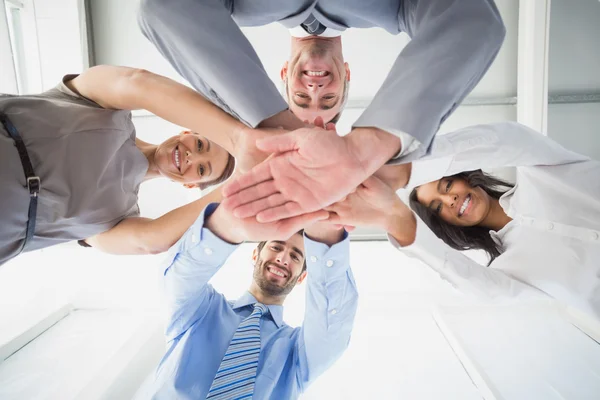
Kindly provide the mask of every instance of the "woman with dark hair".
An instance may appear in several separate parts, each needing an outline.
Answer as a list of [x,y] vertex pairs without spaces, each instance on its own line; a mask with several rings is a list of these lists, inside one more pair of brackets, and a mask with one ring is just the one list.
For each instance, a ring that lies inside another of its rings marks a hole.
[[[146,180],[163,177],[191,188],[203,189],[224,181],[233,173],[235,162],[234,155],[247,149],[239,149],[240,137],[262,132],[249,128],[217,107],[193,90],[170,79],[142,70],[122,67],[96,66],[79,75],[67,75],[57,87],[38,95],[0,95],[0,183],[2,187],[0,214],[0,265],[21,253],[73,240],[95,246],[105,251],[121,254],[157,253],[168,249],[194,221],[203,207],[195,202],[179,208],[155,220],[140,217],[137,203],[139,185]],[[130,110],[145,109],[166,120],[189,129],[155,146],[137,139]],[[243,154],[244,161],[252,165],[247,159],[253,155]],[[218,192],[211,198],[218,201]]]
[[[430,155],[412,164],[408,186],[414,188],[410,195],[410,204],[419,219],[399,199],[390,188],[373,177],[343,202],[334,205],[328,210],[337,213],[331,219],[336,223],[352,225],[370,223],[387,230],[391,242],[396,248],[422,260],[457,288],[489,297],[512,297],[545,294],[600,317],[600,163],[565,149],[545,136],[517,123],[508,122],[466,128],[437,138]],[[513,186],[480,170],[516,166],[516,182]],[[483,249],[489,257],[488,269],[457,250]]]

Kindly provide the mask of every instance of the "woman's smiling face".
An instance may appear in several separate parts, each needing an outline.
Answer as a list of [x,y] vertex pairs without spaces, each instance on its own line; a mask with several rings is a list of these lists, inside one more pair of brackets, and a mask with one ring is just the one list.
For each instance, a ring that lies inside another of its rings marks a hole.
[[467,181],[461,178],[451,177],[444,177],[444,178],[422,185],[417,188],[417,198],[420,204],[431,209],[435,213],[443,220],[451,225],[462,226],[472,226],[479,225],[489,213],[491,206],[491,198],[482,188],[470,186]]
[[188,131],[184,131],[180,134],[172,137],[166,140],[158,146],[155,155],[155,161],[157,168],[161,175],[179,183],[196,186],[200,183],[209,182],[219,178],[223,173],[226,167],[230,154],[221,147],[196,133]]

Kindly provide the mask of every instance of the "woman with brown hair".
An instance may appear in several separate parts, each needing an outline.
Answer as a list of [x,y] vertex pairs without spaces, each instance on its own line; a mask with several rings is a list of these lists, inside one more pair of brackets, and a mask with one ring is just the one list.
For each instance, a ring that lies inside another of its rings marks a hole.
[[[142,70],[123,67],[96,66],[79,75],[67,75],[57,87],[38,95],[0,95],[0,148],[2,197],[0,211],[0,265],[21,253],[77,239],[111,253],[124,254],[156,253],[167,250],[193,222],[208,200],[218,200],[219,194],[214,192],[211,197],[179,208],[155,220],[140,217],[137,203],[139,185],[146,180],[163,177],[191,188],[206,188],[224,181],[232,174],[235,165],[234,154],[240,153],[243,163],[254,165],[253,153],[247,153],[247,141],[255,135],[269,133],[261,130],[252,130],[211,103],[195,91],[170,79]],[[156,146],[137,139],[129,110],[145,109],[170,122],[190,128]]]
[[[331,219],[337,223],[354,225],[373,221],[388,232],[391,243],[400,250],[423,261],[459,289],[490,297],[522,296],[541,292],[600,317],[600,163],[566,149],[550,139],[520,124],[509,122],[469,127],[437,138],[431,155],[412,163],[408,187],[414,188],[410,195],[410,205],[418,219],[383,182],[371,178],[344,201],[328,209],[336,213]],[[516,183],[512,185],[481,170],[516,166]],[[489,257],[488,269],[459,251],[470,249],[483,250]]]

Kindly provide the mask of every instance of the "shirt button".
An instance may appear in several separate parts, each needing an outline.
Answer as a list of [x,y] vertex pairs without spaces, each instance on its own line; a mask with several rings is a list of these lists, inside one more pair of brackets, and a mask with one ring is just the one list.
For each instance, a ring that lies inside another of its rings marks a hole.
[[197,243],[198,241],[197,237],[196,237],[195,233],[192,233],[191,237],[192,243]]
[[326,262],[326,266],[328,267],[332,267],[334,264],[333,260],[329,260]]
[[598,240],[600,237],[600,235],[596,232],[591,232],[590,236],[592,240]]
[[331,312],[332,315],[336,315],[337,314],[337,310],[335,309],[334,308]]
[[213,254],[213,250],[210,248],[205,248],[204,251],[206,255],[210,255],[209,256]]
[[310,258],[311,262],[315,263],[316,261],[317,263],[317,257],[315,256],[311,256]]
[[552,223],[548,223],[547,226],[547,230],[552,230],[554,228],[554,224]]

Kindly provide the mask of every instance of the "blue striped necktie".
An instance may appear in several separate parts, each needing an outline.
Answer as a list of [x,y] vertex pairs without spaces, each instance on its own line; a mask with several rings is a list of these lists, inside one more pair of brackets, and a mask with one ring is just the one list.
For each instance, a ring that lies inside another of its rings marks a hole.
[[268,310],[266,306],[257,302],[252,313],[240,323],[229,345],[208,393],[207,399],[216,400],[251,399],[253,395],[261,346],[260,331],[260,319]]

